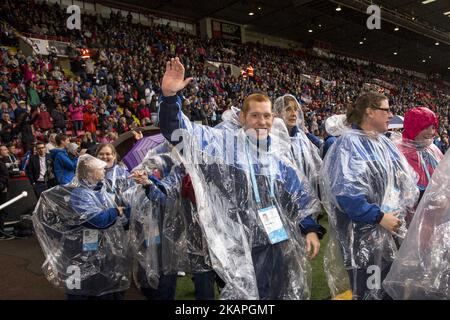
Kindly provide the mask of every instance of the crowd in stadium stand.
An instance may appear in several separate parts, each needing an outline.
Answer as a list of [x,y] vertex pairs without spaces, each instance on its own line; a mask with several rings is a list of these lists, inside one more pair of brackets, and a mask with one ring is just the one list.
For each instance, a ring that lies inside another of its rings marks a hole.
[[[179,56],[186,68],[187,74],[195,78],[194,83],[184,93],[183,107],[191,120],[213,125],[219,123],[224,110],[241,105],[244,97],[253,92],[265,92],[273,99],[286,93],[292,94],[301,100],[308,130],[319,138],[323,137],[325,119],[331,115],[345,113],[346,104],[354,100],[362,90],[365,83],[372,83],[375,78],[397,86],[387,94],[394,114],[403,115],[407,109],[417,106],[426,106],[440,114],[440,126],[435,142],[444,153],[448,148],[450,88],[438,80],[426,80],[400,72],[391,72],[372,64],[368,66],[359,65],[347,59],[325,59],[296,51],[254,44],[240,44],[216,40],[204,40],[189,33],[176,31],[165,25],[142,26],[131,22],[131,16],[124,17],[112,12],[110,18],[83,14],[81,30],[67,30],[66,25],[67,14],[59,5],[26,1],[6,1],[1,8],[1,15],[8,25],[23,33],[63,37],[70,42],[71,75],[61,72],[56,55],[27,57],[20,51],[2,50],[0,58],[1,143],[16,145],[20,155],[33,148],[33,143],[39,140],[47,140],[50,132],[67,132],[80,144],[85,132],[90,132],[95,141],[113,141],[121,133],[156,122],[157,102],[160,95],[160,83],[168,57]],[[230,68],[221,66],[215,71],[205,67],[206,60],[230,63],[244,69],[251,65],[254,71],[253,77],[233,76]],[[17,42],[8,26],[3,24],[1,35],[2,45],[13,45]],[[79,48],[89,48],[90,59],[82,59]],[[302,74],[323,78],[317,82],[305,80]]]
[[[131,283],[130,267],[133,262],[133,280],[147,299],[174,300],[178,272],[192,270],[196,299],[215,299],[214,281],[219,282],[221,299],[310,299],[310,260],[317,256],[326,229],[317,222],[326,212],[331,241],[342,248],[342,261],[329,249],[323,264],[332,296],[351,295],[353,299],[411,298],[411,282],[422,291],[434,274],[448,273],[448,237],[428,242],[438,254],[431,254],[436,271],[422,270],[423,279],[402,281],[408,294],[399,294],[398,281],[392,281],[390,294],[379,286],[368,286],[372,266],[379,266],[381,284],[395,261],[401,270],[411,266],[411,259],[395,260],[396,252],[410,225],[415,226],[414,214],[427,207],[448,212],[448,206],[433,199],[445,199],[449,190],[439,179],[448,182],[448,159],[443,160],[446,170],[438,166],[448,148],[450,87],[435,74],[426,79],[409,71],[371,63],[363,64],[347,57],[319,55],[315,52],[276,48],[259,44],[206,39],[159,24],[144,26],[133,22],[131,13],[124,17],[112,11],[109,18],[83,13],[81,31],[66,28],[67,13],[56,4],[6,0],[0,8],[1,41],[0,62],[0,205],[11,196],[9,178],[27,175],[39,200],[31,218],[47,264],[50,283],[65,284],[66,299],[122,299]],[[118,162],[119,153],[111,143],[130,130],[137,141],[144,136],[136,129],[152,125],[160,126],[162,144],[156,147],[130,172]],[[16,31],[30,38],[48,37],[67,41],[70,69],[49,46],[50,55],[27,55],[19,49]],[[69,266],[83,269],[82,286],[72,288],[64,278]],[[393,114],[404,115],[402,139],[387,129]],[[448,281],[435,276],[442,287],[418,297],[448,297]],[[219,124],[225,111],[243,106],[237,123],[233,119],[220,123],[221,129],[209,128]],[[332,133],[326,119],[346,113],[346,123]],[[178,141],[171,139],[180,127],[186,132],[182,157],[175,152]],[[15,239],[4,227],[5,213],[0,211],[0,240]],[[422,253],[433,250],[418,248],[417,266],[432,260]],[[431,216],[418,229],[431,233]],[[236,147],[216,146],[225,141],[236,141]],[[196,164],[198,152],[208,161]],[[442,224],[448,234],[448,213]],[[410,275],[417,276],[417,268],[410,269]],[[417,205],[422,197],[427,205]]]

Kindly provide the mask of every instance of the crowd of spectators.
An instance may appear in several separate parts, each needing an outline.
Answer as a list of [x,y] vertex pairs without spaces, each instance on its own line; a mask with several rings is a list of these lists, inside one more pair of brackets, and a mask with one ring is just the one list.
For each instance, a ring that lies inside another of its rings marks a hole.
[[[363,89],[365,83],[373,83],[374,78],[396,85],[388,95],[393,113],[403,115],[410,107],[425,106],[439,113],[441,123],[435,143],[445,152],[448,147],[450,88],[441,81],[421,79],[403,72],[392,72],[371,64],[365,67],[347,59],[328,59],[300,51],[283,49],[256,44],[241,44],[229,41],[211,39],[207,40],[184,31],[177,31],[166,25],[155,24],[148,26],[132,23],[131,16],[125,17],[113,11],[108,19],[97,15],[82,14],[82,30],[70,30],[66,28],[67,13],[58,5],[26,0],[14,1],[6,0],[0,8],[1,17],[7,22],[1,26],[1,45],[17,46],[12,28],[22,33],[63,38],[70,43],[69,51],[71,70],[62,70],[57,56],[27,56],[20,50],[1,50],[0,55],[0,136],[2,144],[15,145],[19,157],[31,150],[37,141],[48,142],[49,133],[67,133],[74,142],[112,142],[122,133],[156,123],[160,85],[166,62],[170,57],[179,56],[186,68],[186,74],[196,79],[184,93],[183,110],[192,119],[212,126],[220,122],[222,112],[234,106],[239,107],[245,96],[253,92],[264,92],[274,99],[286,93],[294,94],[302,103],[307,130],[322,139],[324,133],[324,123],[327,117],[345,112],[346,107]],[[244,69],[251,65],[254,70],[253,78],[233,75],[230,67],[207,68],[206,61],[229,63]],[[82,59],[80,48],[89,49],[90,58]],[[309,82],[304,75],[313,76]]]

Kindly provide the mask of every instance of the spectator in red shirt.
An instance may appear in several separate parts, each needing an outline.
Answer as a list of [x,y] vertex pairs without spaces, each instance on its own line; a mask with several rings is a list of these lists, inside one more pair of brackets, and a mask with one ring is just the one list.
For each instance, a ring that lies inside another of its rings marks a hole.
[[151,118],[151,112],[149,106],[146,105],[145,100],[146,99],[142,99],[141,98],[140,103],[137,109],[139,119],[150,118]]
[[33,113],[31,119],[31,123],[34,125],[35,129],[39,129],[44,132],[49,130],[53,127],[52,120],[50,114],[47,110],[45,104],[41,104]]
[[96,139],[96,134],[98,123],[98,118],[96,112],[95,107],[91,105],[89,105],[86,109],[86,111],[83,116],[84,127],[86,132],[88,132],[92,133],[92,136],[95,141]]

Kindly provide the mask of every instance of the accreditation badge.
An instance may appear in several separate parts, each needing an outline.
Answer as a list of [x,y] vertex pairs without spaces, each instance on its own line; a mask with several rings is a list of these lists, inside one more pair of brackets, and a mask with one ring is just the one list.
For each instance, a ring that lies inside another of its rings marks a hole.
[[258,214],[266,232],[269,238],[271,244],[275,244],[289,239],[288,235],[284,227],[279,214],[278,210],[275,206],[271,206],[258,210]]

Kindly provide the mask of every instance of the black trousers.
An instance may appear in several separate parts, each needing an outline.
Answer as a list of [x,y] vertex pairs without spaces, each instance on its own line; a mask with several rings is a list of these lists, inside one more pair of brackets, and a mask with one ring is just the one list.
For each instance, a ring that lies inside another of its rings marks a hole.
[[252,258],[255,270],[259,297],[262,300],[276,300],[282,298],[283,286],[287,285],[283,282],[283,274],[286,270],[286,258],[283,254],[282,245],[279,243],[274,245],[265,245],[252,248]]
[[369,279],[369,277],[373,277],[375,274],[366,268],[362,268],[354,269],[347,270],[349,276],[350,282],[352,288],[352,292],[353,300],[392,300],[382,287],[382,283],[386,277],[390,270],[391,263],[386,262],[382,264],[382,268],[380,271],[379,288],[368,288],[371,283],[373,286],[373,280]]
[[149,300],[173,300],[175,299],[177,280],[177,273],[172,275],[164,275],[160,276],[159,280],[159,284],[157,289],[146,287],[142,287],[141,290],[142,294]]
[[215,271],[209,271],[203,272],[193,273],[193,280],[195,288],[195,296],[196,300],[215,300],[215,287],[216,275]]
[[46,182],[42,182],[38,181],[33,185],[33,188],[35,192],[37,198],[39,199],[40,196],[43,191],[47,190],[47,186]]

